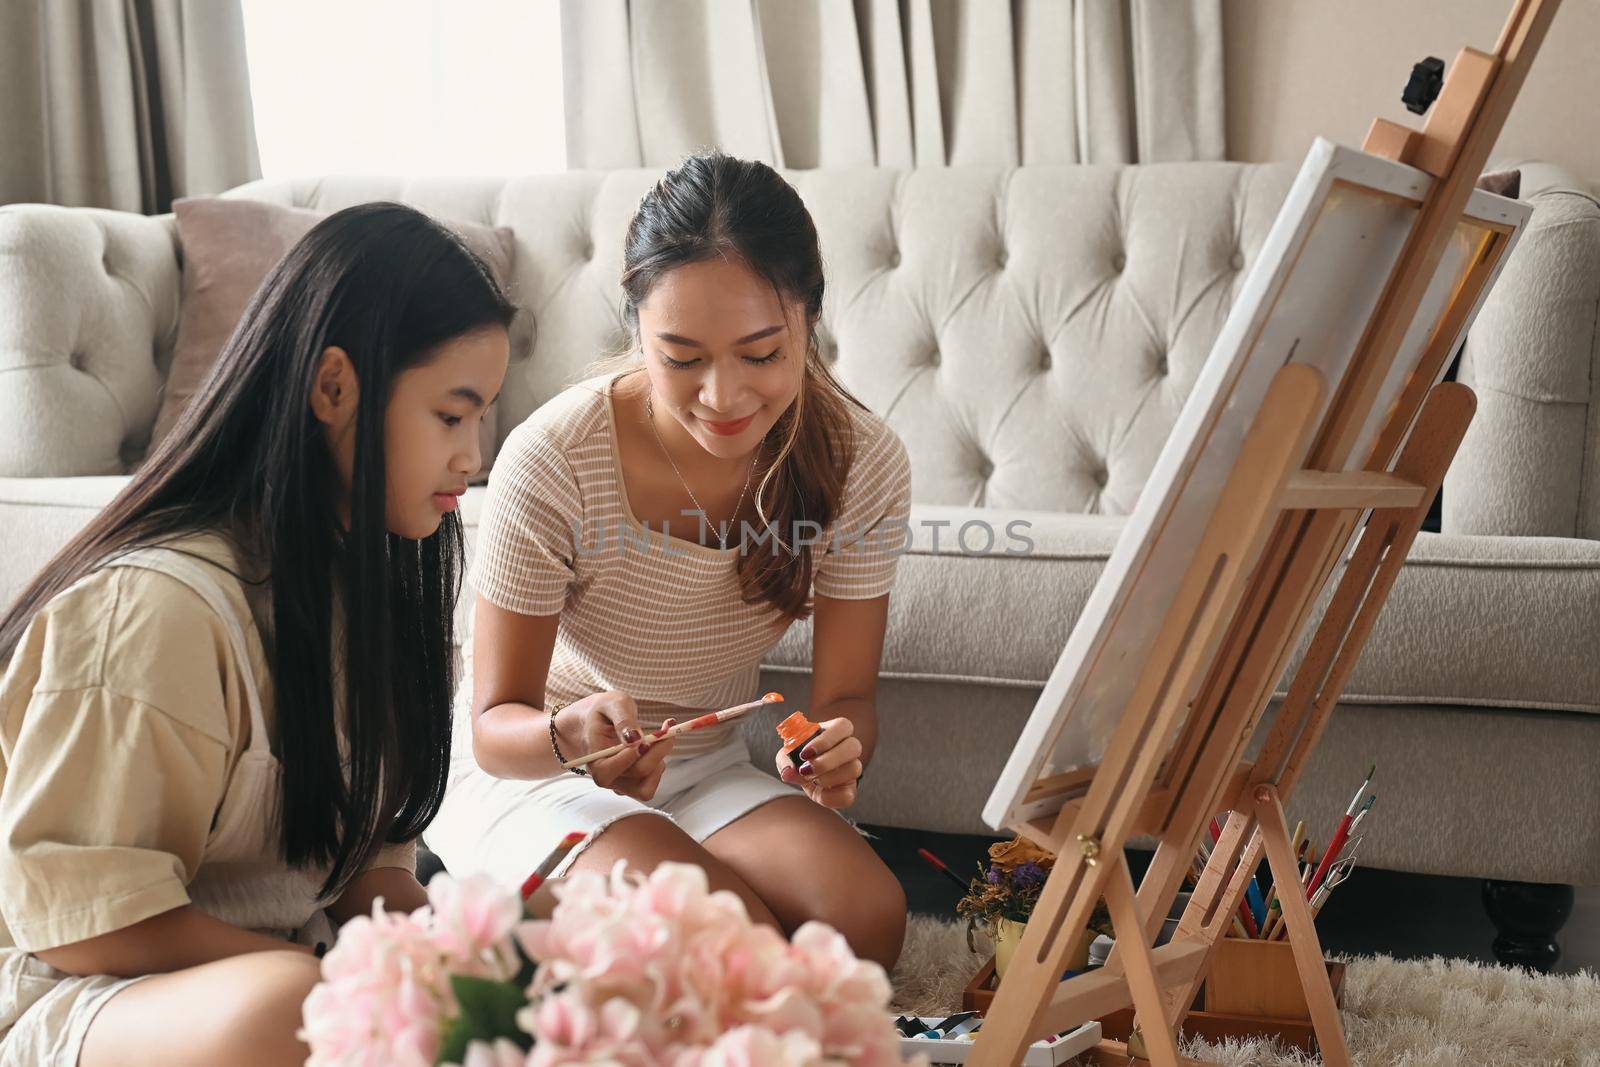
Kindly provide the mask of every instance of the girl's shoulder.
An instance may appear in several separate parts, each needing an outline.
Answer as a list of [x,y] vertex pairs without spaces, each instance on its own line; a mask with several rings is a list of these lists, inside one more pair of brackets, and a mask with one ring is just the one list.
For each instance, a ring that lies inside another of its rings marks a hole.
[[117,552],[45,604],[36,617],[61,626],[119,615],[159,615],[175,620],[187,617],[207,618],[219,615],[209,599],[196,589],[194,581],[179,576],[175,571],[192,563],[222,593],[228,603],[247,608],[237,550],[230,539],[217,532],[200,531],[163,539],[155,543]]
[[[62,692],[103,689],[154,708],[227,744],[234,729],[219,708],[193,698],[197,691],[220,688],[220,668],[234,660],[229,621],[191,583],[156,565],[129,566],[112,561],[102,565],[47,602],[36,615],[19,644],[10,667],[18,676],[31,675],[30,690]],[[200,533],[164,542],[161,547],[197,562],[214,581],[228,609],[240,616],[247,633],[251,627],[248,605],[230,542],[218,534]],[[252,670],[254,665],[238,664],[239,669]]]

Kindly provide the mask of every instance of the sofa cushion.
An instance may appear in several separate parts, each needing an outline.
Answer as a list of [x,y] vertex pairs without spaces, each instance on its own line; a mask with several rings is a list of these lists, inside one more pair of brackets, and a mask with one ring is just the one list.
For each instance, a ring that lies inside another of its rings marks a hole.
[[[1423,534],[1418,538],[1346,690],[1346,700],[1375,704],[1475,705],[1600,712],[1600,658],[1591,653],[1600,638],[1600,542],[1557,538],[1516,538]],[[1039,689],[1048,677],[1122,527],[1122,518],[986,509],[915,506],[912,515],[914,542],[901,567],[891,606],[883,669],[891,677]],[[792,628],[768,658],[769,668],[804,671],[810,660],[809,624]],[[967,553],[953,543],[956,532],[969,525],[968,549],[981,547],[979,527],[979,523],[999,534],[990,551]],[[1007,526],[1016,522],[1035,545],[1026,555],[1007,555]],[[1308,632],[1290,665],[1291,672],[1309,642]]]
[[[171,429],[192,396],[200,389],[250,299],[272,268],[294,244],[328,214],[324,212],[239,199],[191,198],[176,201],[174,208],[184,263],[181,312],[171,368],[153,433],[153,442],[159,442]],[[445,221],[484,262],[499,284],[506,285],[510,275],[513,248],[511,230],[449,220]],[[494,408],[489,409],[482,423],[485,467],[493,453],[495,439]]]
[[0,553],[0,609],[10,605],[33,576],[130,481],[127,476],[111,476],[56,478],[0,478],[0,529],[6,537],[5,551]]
[[178,273],[175,229],[170,220],[110,211],[41,205],[0,205],[0,477],[121,475],[147,446],[178,318]]
[[1477,393],[1478,407],[1445,481],[1442,505],[1444,529],[1462,533],[1600,538],[1600,342],[1600,190],[1543,167],[1527,167],[1524,190],[1536,209],[1471,329],[1461,355],[1459,379]]

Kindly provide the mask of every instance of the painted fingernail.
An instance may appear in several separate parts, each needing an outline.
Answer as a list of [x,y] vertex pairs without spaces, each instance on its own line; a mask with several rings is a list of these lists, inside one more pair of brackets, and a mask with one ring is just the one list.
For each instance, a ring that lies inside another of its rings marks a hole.
[[630,727],[624,729],[622,733],[622,740],[626,743],[631,744],[640,740],[640,734],[637,729]]
[[801,775],[808,777],[814,776],[816,772],[810,763],[806,762],[801,765],[800,770]]
[[802,750],[801,755],[803,759],[808,761],[814,758],[818,754],[812,747],[808,747]]
[[647,744],[640,744],[637,750],[640,756],[644,756],[648,753],[650,746]]

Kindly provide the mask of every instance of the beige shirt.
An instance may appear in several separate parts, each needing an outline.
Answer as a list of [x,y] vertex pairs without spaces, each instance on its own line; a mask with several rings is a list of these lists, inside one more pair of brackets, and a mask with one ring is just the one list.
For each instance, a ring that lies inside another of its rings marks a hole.
[[[192,589],[175,578],[145,568],[111,567],[92,574],[51,600],[30,623],[0,682],[0,952],[47,949],[109,933],[190,902],[188,888],[200,866],[218,808],[251,738],[244,686],[253,681],[271,722],[272,686],[263,646],[239,580],[221,569],[217,575],[245,631],[249,662],[238,660],[222,620]],[[287,937],[315,912],[319,872],[298,872],[269,882],[256,899],[237,902],[238,914],[217,917]],[[197,535],[174,545],[230,570],[238,570],[226,541],[216,535]],[[367,867],[414,867],[414,844],[386,848]]]
[[[493,465],[470,578],[478,594],[503,609],[531,616],[561,615],[547,683],[546,702],[565,703],[603,690],[627,692],[639,702],[641,725],[654,730],[672,709],[715,710],[758,698],[759,663],[788,625],[764,604],[744,603],[736,572],[738,531],[729,536],[728,550],[696,544],[697,519],[684,518],[682,538],[645,530],[626,500],[609,387],[615,378],[609,375],[576,385],[545,404],[511,433]],[[815,531],[813,592],[835,599],[871,599],[889,593],[904,543],[910,506],[910,468],[904,445],[880,418],[852,405],[854,454],[837,519],[827,530]],[[732,738],[736,723],[679,736],[673,757],[682,758],[712,750]],[[471,746],[458,734],[457,752],[469,755]],[[749,551],[772,551],[769,543]]]

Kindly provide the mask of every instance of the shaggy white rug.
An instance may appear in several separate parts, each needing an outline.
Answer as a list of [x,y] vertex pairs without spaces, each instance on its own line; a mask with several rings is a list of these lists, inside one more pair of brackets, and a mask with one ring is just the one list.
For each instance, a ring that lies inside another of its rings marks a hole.
[[[1600,1067],[1600,977],[1593,973],[1553,976],[1444,958],[1404,962],[1381,956],[1351,959],[1346,973],[1343,1016],[1353,1058],[1366,1067]],[[942,1015],[959,1010],[961,990],[987,955],[975,956],[967,949],[964,925],[927,916],[911,917],[905,950],[893,973],[895,1011]],[[1316,1062],[1265,1040],[1212,1045],[1205,1042],[1187,1042],[1184,1054],[1234,1067],[1297,1067]]]

